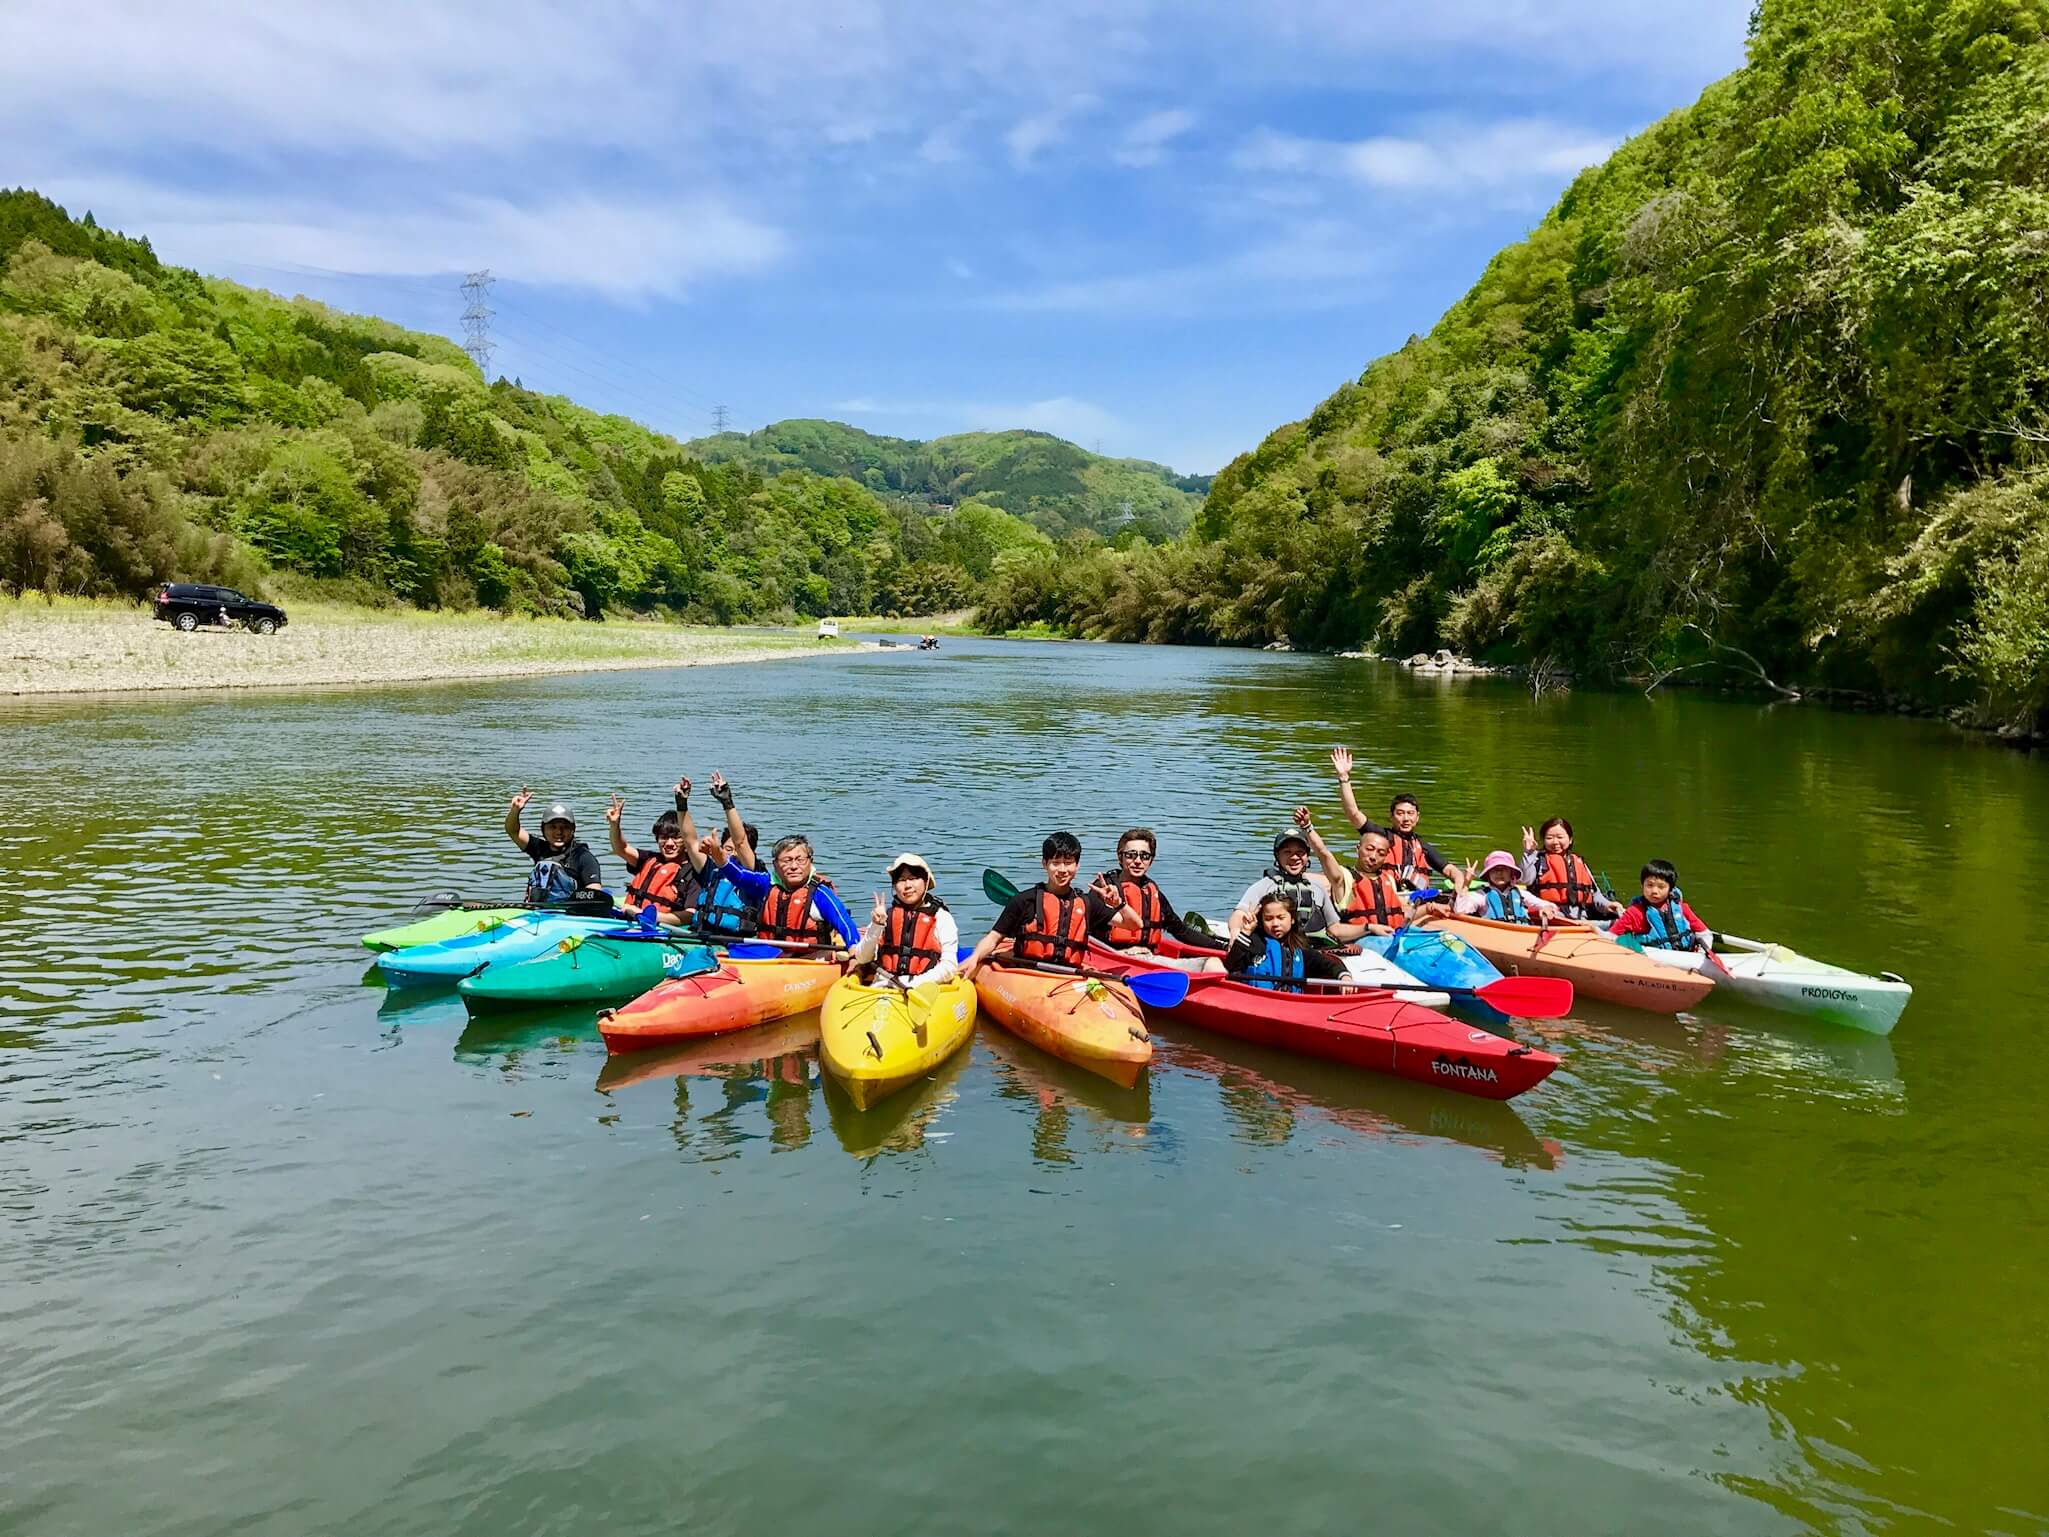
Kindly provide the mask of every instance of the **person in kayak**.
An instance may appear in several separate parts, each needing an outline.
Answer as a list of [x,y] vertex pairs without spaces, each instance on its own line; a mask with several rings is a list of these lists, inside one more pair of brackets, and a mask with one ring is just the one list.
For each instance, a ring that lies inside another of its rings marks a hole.
[[997,948],[1008,941],[1017,960],[1075,967],[1085,965],[1090,938],[1106,941],[1113,925],[1138,926],[1138,915],[1125,903],[1122,893],[1101,875],[1087,888],[1076,887],[1082,849],[1075,835],[1061,830],[1046,837],[1042,844],[1042,868],[1046,879],[1014,897],[960,968],[960,976],[971,981]]
[[[739,938],[754,935],[759,923],[758,906],[744,895],[735,883],[710,873],[713,862],[707,859],[687,802],[693,785],[687,776],[679,779],[674,789],[682,836],[699,890],[695,916],[696,930],[710,938]],[[736,808],[733,788],[716,769],[709,780],[711,795],[723,810],[725,826],[723,836],[716,832],[707,835],[721,844],[722,854],[749,870],[758,869],[758,831],[753,824],[744,822]]]
[[1117,849],[1118,869],[1102,872],[1100,880],[1117,889],[1126,907],[1138,916],[1136,924],[1112,924],[1105,938],[1109,945],[1136,955],[1153,955],[1163,935],[1170,935],[1184,945],[1212,953],[1218,948],[1215,936],[1188,927],[1150,875],[1158,847],[1157,835],[1149,828],[1135,827],[1120,835]]
[[863,978],[871,986],[901,989],[945,982],[956,974],[959,937],[956,919],[934,892],[935,878],[928,863],[918,854],[906,852],[892,860],[887,870],[894,898],[886,903],[878,892],[875,896],[871,919],[849,957],[849,969],[873,967]]
[[1592,871],[1573,848],[1573,828],[1563,816],[1545,821],[1535,833],[1527,826],[1522,829],[1524,855],[1520,867],[1521,880],[1531,893],[1551,903],[1568,918],[1578,919],[1615,917],[1623,909],[1601,891]]
[[543,817],[539,836],[523,829],[520,816],[533,797],[530,788],[525,786],[511,798],[505,821],[505,833],[533,862],[527,885],[528,900],[535,905],[558,906],[580,896],[601,894],[604,890],[600,864],[586,843],[575,837],[575,817],[560,800],[551,804]]
[[1223,969],[1236,980],[1265,989],[1290,992],[1305,992],[1307,977],[1342,981],[1346,975],[1342,963],[1327,952],[1309,947],[1298,922],[1295,905],[1283,894],[1274,891],[1261,898],[1254,910],[1235,909],[1229,920],[1231,942],[1223,957]]
[[1514,857],[1504,850],[1495,850],[1487,856],[1480,868],[1478,886],[1469,886],[1464,879],[1455,879],[1454,911],[1460,915],[1485,917],[1520,924],[1547,924],[1562,916],[1555,904],[1521,889],[1519,885],[1520,868]]
[[710,878],[729,880],[741,896],[755,904],[759,913],[757,937],[790,945],[809,945],[821,949],[836,948],[836,941],[850,947],[857,943],[861,933],[831,885],[815,870],[812,846],[803,835],[789,835],[777,840],[772,852],[773,877],[725,857],[718,840],[707,835],[700,843]]
[[1309,815],[1306,807],[1300,807],[1295,814],[1296,825],[1277,834],[1272,844],[1273,862],[1260,877],[1247,888],[1234,909],[1252,916],[1265,896],[1277,894],[1287,898],[1295,910],[1298,927],[1307,935],[1329,934],[1343,922],[1326,887],[1307,872],[1312,854],[1309,836],[1303,829]]
[[1448,902],[1417,903],[1400,886],[1391,862],[1393,841],[1387,833],[1371,827],[1360,833],[1356,847],[1356,865],[1348,870],[1306,819],[1302,826],[1330,887],[1332,901],[1342,922],[1330,931],[1334,938],[1353,939],[1365,934],[1388,935],[1403,927],[1419,915],[1445,916],[1453,910]]
[[1353,755],[1349,749],[1340,746],[1331,752],[1341,804],[1352,825],[1358,832],[1377,831],[1389,838],[1390,854],[1387,864],[1402,889],[1423,889],[1434,884],[1432,876],[1441,874],[1451,879],[1456,868],[1437,847],[1419,835],[1420,807],[1415,796],[1406,792],[1396,795],[1390,803],[1388,827],[1374,823],[1358,806],[1352,784]]
[[682,839],[681,823],[675,811],[665,811],[651,826],[654,848],[645,851],[626,842],[622,830],[624,798],[615,792],[605,812],[613,852],[625,866],[629,876],[621,905],[636,915],[653,905],[660,923],[672,927],[684,926],[694,918],[698,885]]
[[1678,872],[1670,861],[1652,858],[1640,871],[1640,893],[1607,928],[1611,936],[1636,936],[1643,947],[1684,951],[1712,951],[1713,933],[1684,900],[1677,886]]

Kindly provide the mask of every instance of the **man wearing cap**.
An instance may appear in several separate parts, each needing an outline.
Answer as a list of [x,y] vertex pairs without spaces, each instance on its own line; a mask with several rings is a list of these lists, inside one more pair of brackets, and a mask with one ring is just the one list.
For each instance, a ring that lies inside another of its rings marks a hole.
[[876,892],[871,919],[850,955],[850,967],[874,966],[869,986],[903,988],[949,980],[957,970],[958,927],[953,915],[932,891],[936,883],[929,864],[919,855],[907,851],[892,859],[887,872],[893,888],[893,899],[887,902]]
[[528,883],[528,898],[537,904],[559,904],[582,892],[603,892],[603,881],[597,858],[586,843],[575,837],[575,818],[565,804],[558,801],[547,807],[539,837],[521,827],[521,812],[533,797],[530,788],[523,786],[511,799],[504,826],[507,836],[534,862]]
[[1273,841],[1273,864],[1245,891],[1236,908],[1256,915],[1260,901],[1275,893],[1287,899],[1295,908],[1298,924],[1305,935],[1326,934],[1342,922],[1327,886],[1307,873],[1312,851],[1307,835],[1299,825],[1282,830]]

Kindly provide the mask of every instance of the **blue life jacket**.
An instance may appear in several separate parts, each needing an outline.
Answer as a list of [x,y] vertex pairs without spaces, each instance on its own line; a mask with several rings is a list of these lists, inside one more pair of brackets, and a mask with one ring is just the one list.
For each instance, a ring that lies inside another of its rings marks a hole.
[[1630,904],[1644,914],[1648,930],[1642,941],[1645,947],[1684,951],[1698,949],[1698,936],[1685,919],[1682,907],[1683,898],[1676,886],[1671,892],[1665,908],[1652,907],[1640,895]]
[[1502,893],[1490,884],[1486,888],[1486,916],[1493,919],[1517,923],[1529,923],[1531,918],[1519,887],[1509,887],[1505,901]]
[[1271,990],[1302,991],[1301,983],[1306,974],[1304,951],[1286,946],[1269,935],[1265,940],[1265,950],[1261,958],[1240,974],[1240,979],[1253,986]]
[[718,937],[746,937],[758,932],[759,910],[749,902],[730,878],[720,874],[703,891],[697,906],[697,927],[700,932]]
[[527,885],[528,900],[536,905],[553,906],[562,904],[578,890],[578,880],[563,864],[559,858],[550,857],[535,861]]

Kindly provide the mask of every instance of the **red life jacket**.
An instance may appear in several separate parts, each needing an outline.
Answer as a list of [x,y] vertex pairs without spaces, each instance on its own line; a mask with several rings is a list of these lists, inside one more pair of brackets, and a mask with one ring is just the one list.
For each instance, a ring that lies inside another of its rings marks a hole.
[[932,969],[943,957],[938,945],[936,917],[945,905],[929,894],[913,908],[896,901],[889,910],[876,954],[878,970],[902,977],[916,977]]
[[1065,897],[1058,896],[1041,883],[1036,889],[1037,902],[1033,917],[1013,942],[1013,950],[1020,958],[1052,961],[1059,964],[1078,965],[1085,959],[1088,946],[1088,908],[1085,891],[1072,887]]
[[1568,850],[1564,855],[1547,853],[1540,854],[1535,878],[1527,887],[1534,895],[1560,905],[1570,917],[1583,917],[1588,905],[1599,896],[1598,886],[1591,871],[1578,855]]
[[679,892],[683,884],[686,865],[684,861],[661,861],[655,854],[647,854],[625,888],[627,904],[636,909],[652,903],[668,913],[680,912]]
[[758,933],[761,938],[791,942],[806,941],[829,947],[836,941],[828,920],[812,911],[812,892],[820,885],[830,887],[830,883],[814,872],[800,887],[790,889],[777,883],[762,900]]
[[1407,920],[1395,874],[1385,864],[1372,879],[1355,872],[1351,893],[1341,916],[1348,922],[1370,922],[1392,929],[1402,927]]
[[1163,933],[1164,901],[1159,888],[1149,878],[1134,880],[1115,872],[1104,872],[1104,878],[1119,888],[1124,900],[1139,916],[1139,925],[1135,927],[1120,923],[1112,924],[1107,937],[1110,944],[1121,947],[1142,946],[1149,949],[1157,948]]
[[1431,874],[1428,858],[1421,838],[1413,833],[1405,834],[1391,829],[1386,832],[1391,845],[1388,867],[1392,869],[1402,884],[1417,885],[1427,882]]

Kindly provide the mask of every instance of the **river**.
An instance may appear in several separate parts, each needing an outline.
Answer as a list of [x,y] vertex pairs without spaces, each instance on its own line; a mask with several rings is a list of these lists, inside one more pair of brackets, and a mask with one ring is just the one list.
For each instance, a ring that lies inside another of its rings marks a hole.
[[[0,1162],[0,1528],[16,1534],[843,1532],[1383,1530],[1527,1534],[2049,1529],[2049,1225],[2043,1221],[2045,932],[2031,893],[2049,850],[2049,765],[1918,721],[1694,694],[1529,696],[1502,680],[1423,680],[1378,664],[1240,652],[948,641],[946,650],[389,690],[1,704]],[[801,1026],[691,1057],[610,1068],[587,1012],[473,1027],[448,997],[388,1001],[355,938],[431,891],[511,892],[525,867],[499,827],[512,788],[569,800],[599,848],[611,790],[643,834],[676,774],[724,769],[767,834],[803,829],[858,907],[898,849],[925,853],[969,933],[992,916],[975,879],[988,864],[1028,881],[1044,831],[1072,828],[1099,869],[1127,824],[1159,830],[1161,883],[1177,902],[1218,913],[1253,875],[1296,801],[1341,829],[1325,753],[1352,744],[1364,802],[1414,790],[1429,833],[1463,857],[1563,811],[1593,864],[1629,886],[1643,857],[1669,856],[1708,921],[1917,984],[1891,1039],[1717,1008],[1675,1020],[1587,1006],[1541,1030],[1564,1067],[1510,1106],[1328,1068],[1161,1024],[1157,1063],[1130,1093],[1075,1074],[989,1027],[938,1079],[863,1117],[822,1093]]]

